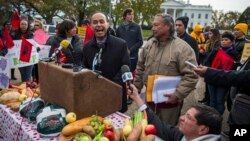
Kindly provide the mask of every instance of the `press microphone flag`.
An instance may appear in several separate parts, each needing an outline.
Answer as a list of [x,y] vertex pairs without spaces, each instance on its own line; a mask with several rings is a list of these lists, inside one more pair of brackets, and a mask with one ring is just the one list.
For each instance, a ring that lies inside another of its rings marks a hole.
[[61,50],[63,49],[61,48],[68,48],[70,44],[71,43],[67,40],[62,40],[60,43],[60,45],[58,49],[52,54],[51,58],[55,58],[55,57],[60,51]]
[[131,72],[129,67],[126,65],[124,65],[121,67],[122,77],[123,82],[126,82],[129,87],[130,87],[131,81],[133,80],[133,76]]

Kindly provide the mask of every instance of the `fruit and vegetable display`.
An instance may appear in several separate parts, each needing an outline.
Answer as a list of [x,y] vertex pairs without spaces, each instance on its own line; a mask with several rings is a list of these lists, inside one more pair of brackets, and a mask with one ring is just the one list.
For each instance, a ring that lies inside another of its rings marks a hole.
[[14,85],[10,85],[8,89],[4,89],[0,91],[0,104],[2,104],[6,105],[12,109],[14,111],[18,111],[22,101],[29,97],[38,97],[40,94],[40,89],[39,85],[35,82],[25,82],[27,83],[22,83],[22,84],[18,86]]
[[[51,136],[61,134],[57,137],[59,141],[154,141],[155,139],[156,129],[154,125],[148,124],[146,111],[142,112],[136,111],[133,114],[131,118],[124,117],[123,125],[118,127],[114,125],[114,121],[110,118],[102,117],[97,114],[88,117],[77,119],[77,115],[72,111],[65,112],[63,108],[53,105],[49,107],[49,111],[47,110],[48,108],[43,100],[39,97],[40,93],[40,89],[38,85],[34,82],[21,83],[23,84],[18,86],[14,85],[10,85],[9,89],[3,89],[0,93],[0,104],[6,105],[14,111],[18,111],[22,117],[26,118],[30,121],[35,121],[37,124],[37,129],[38,133],[42,136]],[[25,110],[28,108],[26,107],[33,108],[33,110]],[[42,106],[39,106],[38,102],[42,103]],[[26,106],[31,104],[34,104],[30,106]],[[35,114],[34,111],[38,111]]]
[[74,122],[72,122],[67,125],[62,129],[62,133],[59,137],[59,141],[154,141],[155,139],[156,129],[154,125],[150,125],[147,121],[147,117],[145,112],[140,112],[136,111],[133,115],[132,118],[126,118],[123,125],[123,128],[114,128],[112,121],[110,118],[103,118],[99,116],[95,115],[78,120]]

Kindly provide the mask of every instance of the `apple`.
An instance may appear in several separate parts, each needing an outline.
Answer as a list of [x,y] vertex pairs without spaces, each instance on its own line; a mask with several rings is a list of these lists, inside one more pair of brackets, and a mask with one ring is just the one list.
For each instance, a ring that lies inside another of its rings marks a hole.
[[111,125],[104,125],[104,129],[105,131],[110,130],[108,131],[113,131],[113,126]]
[[106,125],[112,125],[112,120],[110,118],[106,118],[103,120],[103,124]]
[[123,128],[123,135],[126,137],[128,137],[132,130],[132,127],[129,125],[125,125]]
[[145,127],[145,131],[144,129],[146,135],[151,135],[149,134],[155,135],[156,133],[156,129],[154,125],[150,124],[149,124]]
[[107,130],[104,132],[104,136],[108,138],[109,140],[110,141],[115,141],[115,136],[113,132],[114,131]]
[[27,97],[28,96],[24,94],[20,94],[18,99],[19,99],[20,102],[24,101]]
[[65,118],[65,119],[67,123],[71,123],[75,121],[76,121],[76,114],[73,112],[71,112],[67,114]]

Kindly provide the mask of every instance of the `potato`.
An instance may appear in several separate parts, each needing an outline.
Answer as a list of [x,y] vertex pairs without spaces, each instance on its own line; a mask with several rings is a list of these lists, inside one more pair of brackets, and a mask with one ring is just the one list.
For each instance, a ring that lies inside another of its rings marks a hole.
[[91,126],[84,126],[82,129],[83,132],[91,136],[92,138],[95,137],[96,133],[94,128]]

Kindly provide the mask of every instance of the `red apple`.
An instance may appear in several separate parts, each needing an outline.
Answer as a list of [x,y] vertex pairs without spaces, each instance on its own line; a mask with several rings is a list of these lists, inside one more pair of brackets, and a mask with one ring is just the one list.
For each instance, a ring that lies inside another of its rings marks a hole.
[[156,129],[154,125],[150,124],[148,124],[145,128],[145,134],[147,135],[151,135],[149,134],[155,135],[156,133]]
[[108,130],[113,131],[113,126],[111,125],[105,125],[104,131],[105,129],[105,131]]
[[104,136],[108,138],[109,140],[110,141],[115,141],[115,136],[113,132],[109,130],[107,130],[104,132]]

